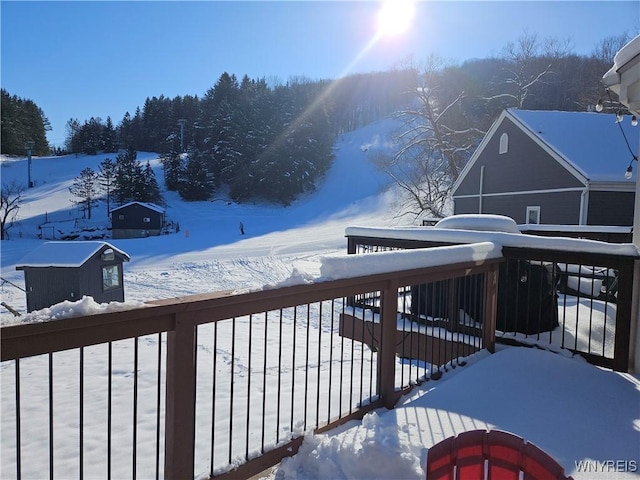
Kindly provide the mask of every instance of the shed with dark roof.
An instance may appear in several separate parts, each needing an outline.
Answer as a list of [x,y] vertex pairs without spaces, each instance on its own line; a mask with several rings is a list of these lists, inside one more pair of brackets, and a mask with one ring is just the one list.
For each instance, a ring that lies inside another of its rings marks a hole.
[[128,254],[108,243],[99,241],[90,241],[68,242],[60,241],[44,243],[25,256],[16,266],[16,270],[23,270],[25,275],[25,285],[28,312],[48,307],[66,300],[74,301],[79,300],[84,296],[92,296],[97,303],[107,303],[113,301],[124,302],[123,262],[131,260]]
[[165,210],[160,206],[150,203],[134,201],[113,209],[111,212],[112,234],[112,238],[116,239],[129,238],[142,238],[160,235],[165,222]]

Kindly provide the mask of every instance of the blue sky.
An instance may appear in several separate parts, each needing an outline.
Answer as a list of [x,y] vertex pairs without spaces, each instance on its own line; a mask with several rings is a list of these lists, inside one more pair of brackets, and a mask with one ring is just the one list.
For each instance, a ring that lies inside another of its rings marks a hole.
[[34,100],[43,110],[54,128],[47,136],[53,145],[64,143],[66,121],[73,117],[83,122],[93,116],[112,119],[116,125],[128,110],[131,114],[151,96],[203,95],[224,72],[282,82],[296,76],[333,79],[350,73],[386,70],[408,59],[418,64],[433,53],[455,62],[497,55],[509,41],[514,41],[525,32],[538,34],[540,38],[570,39],[575,53],[588,55],[601,39],[626,32],[634,36],[640,29],[640,2],[634,1],[453,1],[419,1],[411,28],[402,35],[375,40],[380,2],[366,1],[173,1],[98,1],[44,2],[2,0],[0,5],[1,25],[1,84],[10,94]]

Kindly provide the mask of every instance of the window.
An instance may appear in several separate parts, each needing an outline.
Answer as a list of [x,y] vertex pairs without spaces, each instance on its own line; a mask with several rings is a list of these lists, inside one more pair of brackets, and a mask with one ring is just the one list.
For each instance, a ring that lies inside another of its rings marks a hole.
[[508,135],[507,133],[503,133],[500,137],[499,150],[499,154],[504,154],[508,152]]
[[124,214],[120,214],[118,217],[119,220],[123,220],[125,219],[125,215]]
[[526,224],[540,224],[540,206],[528,206],[526,210]]
[[102,267],[103,291],[104,291],[116,288],[120,286],[120,265],[110,265]]
[[115,254],[113,249],[109,248],[104,251],[101,255],[102,262],[103,261],[113,261],[115,258]]
[[150,223],[150,218],[148,217],[144,217],[143,219],[143,223]]

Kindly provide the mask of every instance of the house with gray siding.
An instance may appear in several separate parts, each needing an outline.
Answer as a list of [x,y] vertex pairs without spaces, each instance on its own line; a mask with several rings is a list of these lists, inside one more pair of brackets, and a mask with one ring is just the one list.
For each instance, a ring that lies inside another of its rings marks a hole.
[[131,260],[128,254],[108,243],[100,241],[56,241],[44,243],[25,256],[16,266],[16,270],[24,270],[25,286],[28,312],[48,307],[66,300],[73,301],[79,300],[84,296],[92,296],[97,303],[107,303],[113,301],[124,302],[123,262]]
[[133,201],[111,210],[112,238],[116,239],[131,238],[141,238],[160,235],[165,222],[165,210],[160,206],[150,203]]
[[638,149],[640,128],[631,125],[631,117],[627,116],[618,121],[617,115],[591,112],[534,111],[507,109],[501,113],[490,129],[453,186],[454,214],[473,213],[498,214],[509,216],[520,224],[576,225],[605,225],[628,226],[633,224],[634,193],[637,163],[633,162],[634,172],[630,179],[625,178],[625,173]]

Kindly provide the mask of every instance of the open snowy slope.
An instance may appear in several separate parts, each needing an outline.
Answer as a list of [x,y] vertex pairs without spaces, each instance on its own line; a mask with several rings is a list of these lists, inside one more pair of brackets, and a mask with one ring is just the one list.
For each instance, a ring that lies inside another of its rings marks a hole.
[[[231,202],[221,193],[208,202],[182,202],[175,192],[164,192],[168,219],[180,224],[180,233],[144,239],[107,240],[130,255],[132,261],[125,265],[125,299],[140,301],[232,288],[255,288],[287,278],[295,266],[313,270],[320,254],[345,250],[344,228],[355,223],[363,225],[386,225],[400,222],[394,216],[396,195],[388,191],[389,181],[385,175],[376,171],[369,161],[371,155],[393,153],[393,145],[389,134],[398,124],[392,120],[384,120],[338,137],[336,142],[334,163],[315,191],[304,196],[288,207],[262,204],[238,204]],[[106,203],[102,203],[94,210],[91,221],[82,218],[82,212],[73,204],[69,188],[82,169],[89,167],[97,171],[100,163],[106,157],[116,158],[112,153],[94,156],[76,156],[33,158],[32,176],[35,186],[25,192],[25,199],[16,224],[10,231],[10,240],[2,242],[1,277],[19,286],[24,286],[23,273],[14,269],[23,256],[44,241],[37,238],[39,226],[46,222],[68,232],[74,225],[107,225]],[[27,160],[2,158],[2,181],[6,183],[14,180],[27,184]],[[2,300],[21,312],[26,312],[25,295],[17,288],[6,283],[0,289]],[[137,159],[151,164],[162,187],[163,174],[158,155],[140,151]],[[0,318],[4,322],[12,319],[12,315],[3,308]],[[242,236],[239,230],[240,221],[245,225],[246,234]]]

